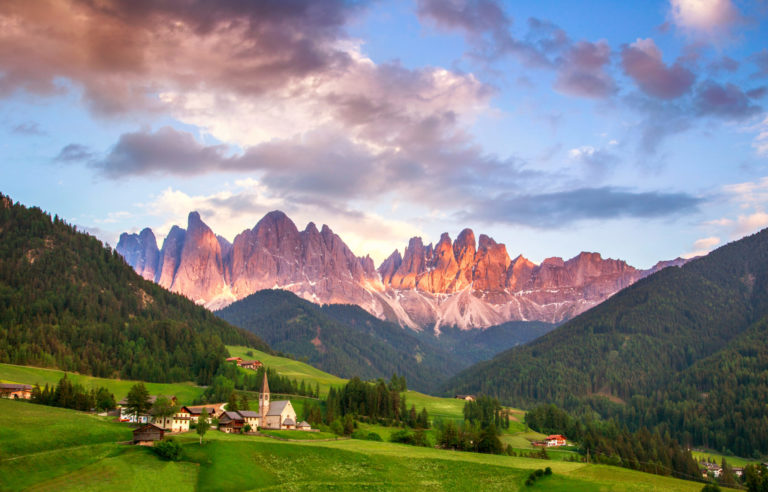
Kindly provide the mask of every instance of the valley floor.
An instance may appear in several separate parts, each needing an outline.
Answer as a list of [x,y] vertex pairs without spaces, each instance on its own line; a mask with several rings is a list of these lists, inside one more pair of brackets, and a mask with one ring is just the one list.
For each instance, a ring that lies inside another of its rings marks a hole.
[[[338,490],[402,490],[406,489],[451,490],[688,491],[701,491],[701,484],[598,465],[456,452],[388,443],[344,439],[328,441],[285,442],[266,437],[233,435],[210,431],[201,447],[194,433],[179,435],[185,453],[181,462],[161,461],[150,449],[123,444],[131,439],[131,427],[89,414],[17,401],[0,400],[0,490],[149,490],[156,492],[167,490],[312,490],[332,488]],[[541,478],[532,488],[523,485],[531,471],[548,466],[553,469],[553,476]]]

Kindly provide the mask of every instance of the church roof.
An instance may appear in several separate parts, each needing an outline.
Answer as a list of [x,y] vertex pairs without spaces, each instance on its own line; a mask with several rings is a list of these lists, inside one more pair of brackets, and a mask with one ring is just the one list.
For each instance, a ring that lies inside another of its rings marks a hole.
[[262,389],[262,394],[269,394],[270,390],[269,389],[267,376],[267,372],[265,369],[264,374]]
[[247,411],[240,411],[238,412],[242,417],[247,418],[256,418],[261,417],[259,413],[255,411],[245,410]]
[[269,410],[267,414],[269,416],[276,416],[281,415],[284,410],[289,403],[290,405],[290,401],[286,400],[281,400],[279,401],[273,401],[270,403]]
[[290,418],[286,418],[283,423],[283,425],[295,425],[295,421],[294,420]]

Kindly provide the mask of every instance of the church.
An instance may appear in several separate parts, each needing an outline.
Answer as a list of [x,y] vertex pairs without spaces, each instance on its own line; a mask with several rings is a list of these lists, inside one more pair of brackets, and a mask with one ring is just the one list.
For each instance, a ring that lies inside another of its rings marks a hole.
[[262,389],[259,399],[259,426],[265,429],[297,429],[297,415],[290,401],[284,400],[271,401],[269,387],[265,370]]

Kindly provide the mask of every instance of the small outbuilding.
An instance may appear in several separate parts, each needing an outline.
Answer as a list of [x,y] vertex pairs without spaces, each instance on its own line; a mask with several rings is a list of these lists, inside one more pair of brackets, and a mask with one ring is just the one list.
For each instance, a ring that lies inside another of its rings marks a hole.
[[298,424],[297,423],[296,429],[299,430],[307,431],[312,430],[311,426],[308,422],[304,421],[303,421]]
[[133,444],[147,446],[153,446],[154,442],[162,440],[165,432],[162,428],[152,424],[146,424],[141,426],[133,431]]

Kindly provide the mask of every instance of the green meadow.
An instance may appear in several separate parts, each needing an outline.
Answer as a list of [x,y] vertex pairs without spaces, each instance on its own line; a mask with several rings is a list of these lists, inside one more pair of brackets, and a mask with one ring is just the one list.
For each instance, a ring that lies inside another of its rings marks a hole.
[[[426,490],[509,490],[628,491],[699,491],[702,484],[599,465],[458,452],[352,439],[285,441],[260,436],[230,435],[211,430],[200,447],[196,434],[188,433],[177,437],[184,447],[182,461],[174,462],[159,460],[150,449],[119,443],[130,438],[130,426],[84,413],[0,399],[0,490],[105,490],[172,491],[305,490],[403,490],[416,488]],[[531,471],[550,466],[555,474],[541,479],[532,487],[524,486],[525,480]]]
[[[0,364],[0,382],[10,382],[44,386],[45,384],[56,385],[65,373],[61,370],[6,364]],[[175,395],[181,404],[189,404],[202,395],[204,388],[190,382],[178,383],[154,383],[144,382],[150,394]],[[104,386],[113,393],[118,401],[126,396],[131,387],[139,381],[99,378],[70,372],[66,374],[70,380],[87,388]]]

